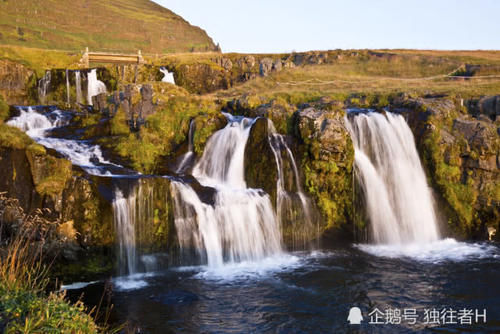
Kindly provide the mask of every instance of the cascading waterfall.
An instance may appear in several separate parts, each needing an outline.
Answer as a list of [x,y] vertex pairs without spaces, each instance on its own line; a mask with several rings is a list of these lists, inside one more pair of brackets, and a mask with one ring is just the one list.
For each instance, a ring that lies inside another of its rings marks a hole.
[[46,135],[48,130],[65,125],[69,122],[70,116],[63,112],[58,110],[48,113],[38,113],[29,106],[27,109],[19,108],[19,116],[13,118],[6,123],[9,125],[14,126],[26,132],[30,137],[43,146],[56,150],[70,160],[73,164],[84,168],[89,174],[98,175],[110,175],[109,168],[118,169],[124,168],[122,166],[112,163],[104,158],[101,150],[98,145],[91,145],[85,141],[59,138],[53,138]]
[[176,170],[176,173],[179,173],[184,172],[191,163],[194,158],[193,141],[194,132],[195,128],[195,124],[194,120],[191,120],[190,123],[188,135],[188,151],[181,157],[180,162]]
[[162,82],[165,82],[170,83],[175,85],[175,81],[173,72],[169,72],[165,67],[161,67],[160,70],[160,72],[165,76],[162,78]]
[[51,81],[51,71],[46,71],[43,77],[39,80],[38,85],[38,96],[41,103],[41,104],[45,104],[46,102],[46,96],[47,96]]
[[[287,221],[289,224],[300,223],[300,228],[292,226],[293,245],[297,245],[304,246],[307,241],[315,230],[313,224],[311,214],[311,206],[309,201],[303,192],[295,159],[291,150],[287,144],[285,138],[277,132],[271,120],[268,120],[268,137],[269,143],[274,155],[276,163],[278,175],[277,184],[277,201],[276,205],[277,211],[277,216],[281,226],[284,226]],[[296,191],[294,194],[285,189],[285,171],[282,153],[283,151],[292,168]],[[301,210],[296,210],[299,206]]]
[[415,145],[413,134],[402,116],[388,112],[384,115],[376,112],[370,112],[366,114],[350,115],[346,116],[346,124],[353,140],[355,149],[355,166],[357,179],[363,191],[367,207],[367,212],[371,225],[371,233],[375,242],[384,244],[423,243],[435,241],[439,239],[438,227],[431,194]]
[[194,251],[200,261],[205,262],[211,267],[218,267],[228,262],[253,261],[259,260],[267,256],[278,254],[282,252],[279,224],[273,211],[269,196],[260,190],[247,188],[244,178],[244,152],[250,129],[254,120],[246,118],[239,118],[226,114],[229,122],[224,129],[217,131],[207,142],[203,156],[193,169],[193,174],[203,186],[214,187],[216,191],[213,205],[204,203],[191,186],[174,180],[171,187],[174,199],[175,224],[181,251],[189,254]]
[[78,104],[83,104],[81,81],[81,75],[80,71],[75,71],[75,76],[76,94],[76,99]]
[[88,73],[87,77],[88,85],[88,104],[93,106],[92,97],[96,96],[102,93],[107,93],[107,92],[105,84],[101,81],[97,79],[97,69],[93,69]]
[[120,189],[116,188],[114,191],[113,208],[113,216],[119,249],[119,266],[121,275],[132,274],[137,273],[137,264],[136,241],[135,229],[136,221],[136,194],[133,190],[126,198]]

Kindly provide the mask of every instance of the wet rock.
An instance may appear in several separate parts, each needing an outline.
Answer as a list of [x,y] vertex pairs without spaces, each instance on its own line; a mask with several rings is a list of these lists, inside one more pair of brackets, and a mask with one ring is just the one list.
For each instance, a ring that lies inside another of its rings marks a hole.
[[462,238],[486,238],[484,226],[495,226],[500,219],[499,174],[500,136],[497,129],[498,125],[492,120],[496,118],[496,97],[490,97],[464,103],[468,112],[463,111],[462,104],[442,96],[442,98],[428,98],[408,99],[403,103],[408,110],[404,113],[414,133],[416,142],[424,165],[432,181],[432,185],[435,190],[441,213],[448,219],[449,233]]
[[109,110],[108,106],[107,95],[106,93],[102,93],[92,97],[93,109],[100,112],[106,112]]
[[245,167],[245,179],[249,188],[262,189],[271,196],[275,204],[276,196],[276,182],[277,178],[276,163],[274,155],[269,143],[268,136],[268,120],[264,118],[258,118],[251,129],[245,150],[244,169]]

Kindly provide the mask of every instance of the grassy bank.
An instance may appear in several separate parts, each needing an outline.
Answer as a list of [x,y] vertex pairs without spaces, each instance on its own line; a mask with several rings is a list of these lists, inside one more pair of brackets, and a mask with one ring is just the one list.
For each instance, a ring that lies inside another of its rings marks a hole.
[[[44,254],[50,252],[56,239],[53,235],[56,224],[45,220],[37,215],[26,216],[18,206],[17,201],[6,198],[4,194],[0,194],[0,330],[6,333],[94,333],[99,332],[103,329],[98,327],[81,301],[73,304],[67,300],[64,293],[58,292],[46,293],[49,283],[47,258],[44,262]],[[47,242],[51,240],[52,245]]]

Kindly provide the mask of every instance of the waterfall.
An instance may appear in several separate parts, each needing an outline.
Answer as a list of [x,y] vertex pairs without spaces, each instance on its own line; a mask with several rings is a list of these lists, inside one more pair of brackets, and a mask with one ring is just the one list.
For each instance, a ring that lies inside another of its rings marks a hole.
[[41,105],[46,103],[46,96],[47,96],[51,81],[51,71],[47,70],[44,76],[39,80],[38,85],[38,94]]
[[418,242],[431,242],[439,239],[439,234],[431,194],[415,145],[413,134],[402,116],[387,112],[385,116],[379,113],[371,112],[366,114],[348,115],[345,120],[353,141],[355,150],[355,168],[356,176],[364,194],[373,239],[376,243],[395,244]]
[[67,101],[67,105],[70,105],[70,86],[69,75],[69,71],[70,70],[66,69],[66,89]]
[[75,71],[75,76],[76,94],[76,99],[78,104],[83,104],[82,94],[81,79],[81,75],[80,71]]
[[19,108],[19,116],[10,119],[7,124],[18,128],[24,131],[33,139],[38,143],[48,148],[54,149],[70,160],[73,164],[81,167],[90,174],[97,175],[110,175],[110,167],[114,170],[122,169],[124,167],[112,163],[104,158],[101,149],[98,145],[90,145],[87,141],[70,139],[47,137],[48,130],[68,124],[71,117],[70,114],[58,110],[48,113],[38,113],[29,106],[27,109]]
[[[277,201],[276,205],[279,222],[281,226],[292,225],[293,245],[304,246],[307,241],[313,233],[315,231],[311,215],[311,206],[309,200],[303,192],[298,171],[297,165],[292,152],[286,142],[284,137],[277,132],[271,120],[268,120],[268,141],[275,158],[278,176],[277,181]],[[296,192],[292,193],[286,190],[285,179],[285,167],[283,159],[283,152],[291,167],[295,184]],[[300,228],[293,226],[299,222]],[[301,211],[296,209],[301,207]]]
[[165,67],[161,67],[160,70],[160,72],[164,74],[164,77],[162,78],[162,82],[165,82],[170,83],[175,85],[175,82],[173,72],[169,72]]
[[228,262],[255,261],[268,256],[281,253],[281,236],[278,222],[272,208],[270,197],[261,190],[247,188],[244,178],[244,152],[250,129],[254,120],[225,114],[229,121],[226,127],[214,133],[207,143],[203,155],[193,170],[193,174],[203,186],[214,187],[216,192],[213,204],[204,203],[191,186],[174,180],[171,186],[174,199],[175,224],[181,251],[188,254],[194,251],[201,262],[206,262],[211,267],[218,267]]
[[135,230],[136,220],[136,195],[134,190],[126,198],[120,189],[115,188],[113,201],[112,205],[113,209],[113,217],[119,249],[119,266],[121,275],[132,274],[137,273],[137,265],[136,242]]
[[87,78],[88,82],[88,104],[93,106],[92,97],[96,96],[102,93],[107,93],[106,87],[104,83],[101,81],[97,79],[97,71],[96,69],[92,69],[88,74]]
[[186,172],[185,171],[190,164],[191,164],[194,157],[193,146],[193,139],[195,127],[195,123],[193,118],[190,122],[189,130],[188,135],[188,151],[181,157],[180,162],[176,170],[176,173]]

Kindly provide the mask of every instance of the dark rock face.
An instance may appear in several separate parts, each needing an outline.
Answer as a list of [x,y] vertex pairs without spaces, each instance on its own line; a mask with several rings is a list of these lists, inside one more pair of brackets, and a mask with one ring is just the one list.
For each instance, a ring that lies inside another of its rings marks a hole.
[[268,120],[264,118],[258,118],[251,129],[245,150],[245,157],[244,161],[245,171],[245,179],[249,188],[258,188],[262,189],[271,196],[273,203],[276,203],[276,187],[277,173],[275,157],[269,143],[268,136],[269,135],[268,130],[269,129]]
[[480,100],[479,109],[473,104],[466,110],[457,103],[445,98],[437,99],[414,99],[399,103],[405,107],[400,111],[405,114],[412,129],[425,167],[440,203],[441,212],[448,220],[447,226],[451,233],[458,237],[467,238],[486,238],[486,227],[497,227],[500,220],[500,140],[498,119],[496,115],[496,97],[487,97]]
[[479,108],[480,114],[482,114],[488,117],[493,120],[498,119],[500,116],[500,96],[492,96],[488,97],[484,97],[483,99],[479,100]]
[[[0,180],[0,191],[7,191],[6,197],[17,198],[21,207],[29,214],[41,208],[45,218],[60,222],[59,229],[67,240],[59,246],[62,256],[59,260],[70,266],[75,265],[71,273],[65,273],[65,275],[85,275],[86,266],[82,264],[81,268],[76,264],[88,261],[90,256],[98,258],[107,263],[115,263],[114,256],[116,244],[116,235],[112,202],[115,189],[121,189],[125,195],[134,192],[136,201],[137,214],[141,216],[136,218],[137,248],[140,253],[165,252],[176,244],[175,239],[172,200],[170,192],[170,180],[161,177],[129,178],[115,178],[92,176],[86,174],[78,168],[70,169],[71,174],[58,185],[54,185],[54,158],[65,165],[70,162],[47,155],[34,155],[27,150],[0,148],[0,162],[4,175]],[[49,180],[55,191],[47,191],[47,186],[39,187]],[[103,265],[103,270],[111,269]]]
[[21,64],[7,60],[0,59],[0,95],[4,96],[6,103],[14,105],[21,105],[31,103],[30,86],[34,84],[29,81],[36,81],[34,72],[30,69]]

